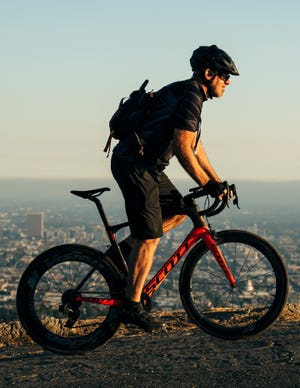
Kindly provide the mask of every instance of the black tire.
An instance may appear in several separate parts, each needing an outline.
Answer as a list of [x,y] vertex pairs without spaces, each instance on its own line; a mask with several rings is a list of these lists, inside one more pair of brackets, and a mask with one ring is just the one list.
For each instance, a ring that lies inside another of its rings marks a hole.
[[[123,290],[121,276],[117,270],[100,251],[85,246],[74,244],[68,244],[55,247],[44,252],[34,259],[22,275],[17,292],[17,308],[20,320],[26,331],[32,339],[45,349],[62,354],[79,354],[91,350],[104,343],[113,336],[119,326],[118,314],[115,308],[100,304],[84,303],[80,305],[74,301],[74,295],[79,292],[83,296],[103,298],[123,298]],[[84,281],[79,290],[74,290],[78,285],[94,267],[93,273]],[[71,324],[75,313],[75,324]]]
[[183,304],[189,316],[201,329],[214,336],[227,339],[237,339],[247,337],[258,333],[269,327],[278,317],[285,305],[288,292],[288,278],[285,266],[279,254],[267,241],[251,233],[237,230],[228,230],[216,234],[216,242],[223,254],[237,282],[237,288],[232,288],[214,257],[203,242],[198,243],[189,254],[185,261],[180,274],[180,293]]

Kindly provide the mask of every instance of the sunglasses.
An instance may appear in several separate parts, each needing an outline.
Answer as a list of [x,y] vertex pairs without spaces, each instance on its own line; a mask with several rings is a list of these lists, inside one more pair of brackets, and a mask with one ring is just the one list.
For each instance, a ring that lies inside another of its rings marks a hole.
[[230,78],[230,74],[226,73],[219,73],[217,74],[219,78],[225,82],[229,80]]

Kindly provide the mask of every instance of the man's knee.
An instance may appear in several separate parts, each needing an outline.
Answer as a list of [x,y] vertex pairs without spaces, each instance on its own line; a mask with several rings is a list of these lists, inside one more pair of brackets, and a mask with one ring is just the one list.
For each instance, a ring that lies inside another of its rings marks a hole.
[[184,222],[187,217],[186,215],[174,215],[174,216],[167,218],[164,219],[163,224],[163,232],[165,233],[181,224],[183,222]]
[[187,217],[186,215],[176,215],[175,217],[175,221],[178,225],[179,224],[185,221]]

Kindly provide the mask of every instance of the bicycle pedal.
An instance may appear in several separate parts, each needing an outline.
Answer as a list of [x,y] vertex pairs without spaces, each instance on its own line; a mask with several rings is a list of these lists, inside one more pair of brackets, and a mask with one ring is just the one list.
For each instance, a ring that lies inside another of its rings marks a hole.
[[69,308],[68,315],[68,319],[65,324],[65,327],[72,328],[78,319],[80,315],[80,313],[79,309],[74,309]]

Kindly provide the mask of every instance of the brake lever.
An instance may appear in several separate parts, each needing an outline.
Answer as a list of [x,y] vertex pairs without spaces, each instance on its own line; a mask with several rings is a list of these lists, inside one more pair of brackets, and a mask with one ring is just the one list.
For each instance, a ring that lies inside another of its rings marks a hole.
[[230,187],[227,181],[224,181],[223,183],[226,187],[226,195],[224,201],[226,201],[226,206],[229,207],[230,199]]
[[239,209],[240,209],[239,205],[239,201],[236,188],[235,184],[233,184],[229,186],[229,188],[233,193],[233,205],[234,205]]

